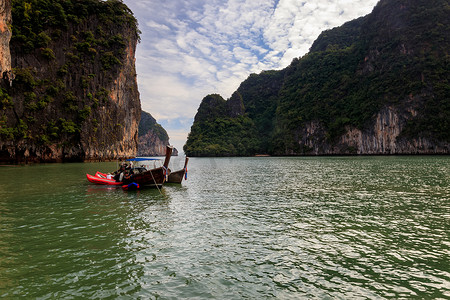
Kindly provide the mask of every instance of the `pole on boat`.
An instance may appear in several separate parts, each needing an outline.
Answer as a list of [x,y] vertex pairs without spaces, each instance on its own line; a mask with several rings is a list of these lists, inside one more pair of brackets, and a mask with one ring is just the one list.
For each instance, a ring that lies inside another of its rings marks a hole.
[[163,166],[167,169],[169,164],[173,149],[173,146],[167,145],[166,147],[166,151],[165,160]]
[[185,160],[184,169],[183,167],[184,173],[182,176],[182,178],[184,174],[184,179],[187,180],[187,166],[189,159],[190,158],[186,156]]

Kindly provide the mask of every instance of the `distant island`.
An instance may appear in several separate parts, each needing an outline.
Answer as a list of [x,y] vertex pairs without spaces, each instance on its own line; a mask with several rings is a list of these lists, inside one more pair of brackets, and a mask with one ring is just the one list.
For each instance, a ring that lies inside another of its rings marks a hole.
[[[2,80],[0,78],[0,161],[12,163],[105,160],[135,156],[139,145],[138,128],[141,117],[141,106],[135,67],[135,52],[140,33],[133,13],[122,1],[114,0],[103,1],[99,0],[60,0],[50,1],[2,0],[0,7],[0,51]],[[161,143],[155,140],[146,142]]]
[[[142,111],[141,115],[141,119],[139,123],[138,134],[138,156],[164,156],[166,152],[166,146],[170,144],[169,141],[169,137],[166,130],[159,124],[157,122],[148,112]],[[172,152],[172,156],[178,156],[178,150],[174,148]]]
[[185,153],[190,156],[249,156],[258,154],[281,155],[343,155],[390,154],[450,154],[450,72],[449,68],[450,30],[449,22],[450,8],[446,0],[427,1],[417,0],[381,0],[369,15],[356,19],[336,28],[322,32],[306,55],[293,61],[287,68],[279,71],[265,71],[259,74],[251,74],[227,101],[217,94],[207,96],[202,100],[184,148]]

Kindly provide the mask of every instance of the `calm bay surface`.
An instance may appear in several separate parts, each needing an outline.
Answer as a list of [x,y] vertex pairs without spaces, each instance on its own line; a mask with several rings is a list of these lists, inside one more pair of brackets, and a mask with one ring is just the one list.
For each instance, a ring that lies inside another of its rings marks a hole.
[[[155,189],[125,192],[117,188],[91,185],[85,178],[85,173],[116,170],[116,163],[79,163],[0,167],[0,298],[12,299],[19,298],[70,298],[247,299],[277,298],[282,299],[315,298],[321,299],[450,298],[450,157],[446,156],[407,157],[191,158],[188,168],[188,180],[179,185],[165,185],[160,192]],[[177,166],[182,166],[182,158],[174,159]]]

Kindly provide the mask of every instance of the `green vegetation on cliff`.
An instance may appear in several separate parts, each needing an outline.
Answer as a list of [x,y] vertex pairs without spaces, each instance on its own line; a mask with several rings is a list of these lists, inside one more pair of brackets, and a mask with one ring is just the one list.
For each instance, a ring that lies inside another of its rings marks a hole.
[[[135,82],[135,71],[129,68],[125,69],[124,63],[127,59],[127,47],[134,47],[139,38],[137,21],[128,7],[119,0],[12,0],[12,35],[10,44],[14,77],[12,87],[2,81],[0,97],[0,142],[0,160],[13,160],[20,161],[25,152],[39,161],[39,156],[50,151],[50,146],[61,150],[63,157],[53,159],[71,159],[82,160],[84,155],[80,145],[83,143],[93,148],[98,147],[105,148],[122,139],[125,115],[114,101],[118,93],[112,94],[115,80],[122,74],[131,80],[128,86],[129,97],[135,97],[135,102],[139,105],[137,89],[132,86]],[[21,148],[12,149],[10,145],[22,145]],[[26,149],[34,149],[35,153],[31,153]],[[140,106],[136,111],[140,113]]]
[[[59,39],[64,31],[68,30],[74,24],[80,24],[95,16],[102,25],[111,25],[115,23],[127,23],[136,30],[138,35],[137,22],[132,13],[125,4],[118,0],[98,1],[100,0],[82,0],[78,1],[62,0],[12,0],[12,13],[13,19],[12,34],[12,43],[20,46],[22,51],[29,53],[38,48],[42,50],[47,49],[51,52],[51,49],[46,48],[53,39]],[[79,49],[88,52],[98,43],[107,44],[115,43],[114,36],[107,37],[103,31],[101,26],[97,30],[102,33],[99,40],[95,40],[93,32],[85,32],[84,38],[74,45]]]
[[[310,52],[302,58],[294,59],[288,67],[280,71],[266,71],[258,75],[253,74],[237,89],[242,98],[245,114],[249,119],[247,124],[255,124],[256,132],[248,125],[246,133],[258,146],[245,154],[265,153],[282,155],[289,154],[308,154],[306,127],[312,122],[320,125],[321,135],[316,138],[327,147],[333,147],[348,128],[370,131],[376,115],[385,107],[394,107],[399,113],[412,114],[400,137],[406,140],[422,138],[444,144],[450,142],[450,96],[449,71],[450,28],[449,24],[450,6],[446,0],[415,0],[411,1],[381,0],[370,15],[349,22],[340,27],[323,32],[312,46]],[[186,155],[198,155],[200,148],[207,149],[221,141],[228,148],[236,147],[236,141],[229,140],[214,127],[201,126],[199,120],[211,111],[203,110],[201,103],[185,148]],[[214,124],[228,115],[218,108],[218,116],[208,121]],[[217,151],[214,155],[228,155],[226,151]],[[230,127],[225,127],[221,132],[228,134]]]
[[[347,125],[364,130],[372,122],[375,115],[384,106],[395,106],[402,110],[410,109],[419,110],[420,114],[414,119],[410,121],[404,133],[410,138],[424,136],[450,142],[449,71],[449,26],[448,17],[450,9],[447,1],[390,1],[384,0],[377,5],[371,15],[348,23],[341,27],[323,33],[311,48],[311,52],[300,60],[294,60],[286,70],[287,74],[284,87],[280,93],[279,104],[277,112],[278,137],[295,136],[306,121],[319,121],[327,130],[327,137],[331,143],[344,133]],[[277,153],[282,153],[285,148],[297,150],[294,139],[276,139]],[[409,102],[412,97],[417,97],[417,103]],[[360,29],[355,28],[360,23]],[[348,33],[354,37],[347,37]]]
[[[184,148],[185,153],[192,156],[243,156],[250,155],[259,149],[259,142],[256,136],[256,129],[253,121],[246,115],[242,115],[236,111],[234,105],[226,105],[233,101],[226,102],[220,95],[214,94],[205,97],[200,106],[186,144]],[[240,100],[239,95],[234,95],[236,100]]]
[[138,129],[138,136],[140,137],[145,135],[150,131],[154,133],[160,140],[169,142],[169,137],[165,129],[159,124],[157,122],[150,114],[144,111],[141,112],[141,117]]
[[[138,131],[138,147],[137,156],[161,156],[165,155],[166,146],[169,145],[169,137],[166,131],[151,115],[152,114],[142,111]],[[177,150],[173,149],[172,155],[177,155]]]
[[[252,74],[238,87],[238,92],[242,97],[243,104],[245,107],[245,111],[250,119],[255,123],[256,129],[255,136],[254,138],[260,142],[258,143],[259,147],[253,150],[259,153],[267,153],[271,151],[271,140],[275,125],[273,116],[275,115],[277,107],[279,92],[284,83],[285,71],[265,71],[258,75]],[[250,155],[255,153],[247,153]]]

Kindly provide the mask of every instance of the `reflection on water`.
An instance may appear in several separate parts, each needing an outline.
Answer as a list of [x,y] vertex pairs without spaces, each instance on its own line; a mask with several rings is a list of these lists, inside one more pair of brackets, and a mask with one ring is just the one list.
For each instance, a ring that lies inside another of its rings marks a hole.
[[102,298],[121,296],[151,298],[283,298],[450,298],[449,248],[450,190],[450,160],[446,157],[351,157],[271,158],[196,158],[190,159],[188,181],[180,185],[167,185],[160,192],[155,189],[125,192],[120,189],[89,184],[83,174],[115,169],[115,163],[57,164],[0,168],[0,297],[55,298],[67,297]]

